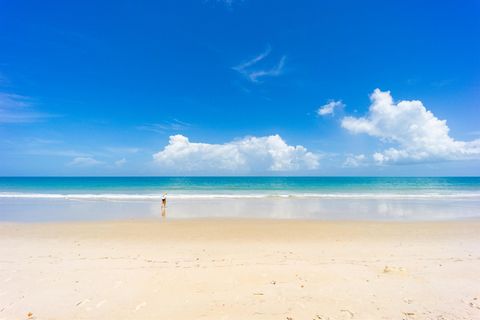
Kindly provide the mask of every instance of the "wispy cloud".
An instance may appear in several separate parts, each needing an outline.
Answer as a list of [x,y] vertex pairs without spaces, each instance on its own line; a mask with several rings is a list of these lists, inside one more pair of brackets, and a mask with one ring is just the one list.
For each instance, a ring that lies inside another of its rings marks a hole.
[[366,160],[367,160],[366,156],[364,154],[360,154],[356,155],[348,154],[347,158],[346,159],[343,164],[343,167],[350,167],[354,168],[362,166],[366,164]]
[[282,56],[277,64],[270,68],[266,69],[258,68],[254,68],[257,64],[269,56],[271,52],[271,48],[269,45],[266,50],[253,58],[240,64],[231,68],[244,76],[251,81],[256,83],[260,82],[260,78],[267,77],[273,77],[281,75],[283,71],[285,65],[286,57],[285,55]]
[[51,150],[43,148],[39,148],[35,149],[32,149],[24,151],[25,154],[32,155],[43,156],[64,157],[88,157],[91,155],[88,153],[81,152],[74,150],[68,150],[55,149]]
[[0,85],[8,84],[9,82],[8,78],[2,73],[0,71]]
[[252,82],[256,82],[260,81],[258,79],[262,77],[272,77],[281,75],[285,64],[286,56],[282,56],[280,60],[277,65],[270,69],[266,70],[261,70],[253,71],[248,74],[249,77]]
[[232,9],[233,5],[236,3],[243,2],[243,0],[204,0],[206,4],[207,3],[209,2],[212,3],[219,3],[225,5],[228,9]]
[[139,148],[133,147],[106,147],[105,150],[111,153],[115,153],[130,154],[134,154],[139,152],[140,150]]
[[105,163],[101,161],[99,161],[91,157],[77,157],[67,164],[70,166],[83,167],[88,167],[95,166]]
[[268,46],[265,51],[261,53],[255,57],[249,60],[238,65],[233,67],[233,69],[239,72],[245,72],[245,69],[253,65],[267,57],[271,52],[271,48],[272,47]]
[[128,161],[124,158],[120,159],[114,162],[114,163],[116,167],[120,167],[124,166],[127,162]]
[[342,101],[335,101],[331,100],[326,104],[322,106],[317,110],[317,114],[320,116],[332,115],[335,113],[335,109],[338,108],[342,108],[345,106]]
[[0,92],[0,124],[13,123],[30,123],[40,121],[53,116],[48,114],[32,111],[33,104],[29,97],[11,93]]
[[11,154],[35,156],[58,157],[74,158],[77,157],[91,157],[93,153],[72,149],[70,144],[66,144],[61,140],[39,137],[12,137],[9,139],[0,140],[0,145]]
[[431,83],[432,86],[438,88],[442,88],[450,85],[455,82],[455,79],[445,79],[441,80],[435,81]]
[[60,140],[52,139],[48,139],[36,137],[32,137],[32,138],[27,139],[31,144],[44,145],[54,145],[62,143],[62,141]]
[[225,4],[226,6],[231,7],[233,5],[234,1],[235,0],[217,0],[217,2],[220,2]]
[[157,133],[176,132],[183,131],[191,127],[191,124],[177,119],[173,119],[172,121],[165,121],[161,123],[157,123],[142,125],[137,127],[137,129],[141,130],[154,132]]

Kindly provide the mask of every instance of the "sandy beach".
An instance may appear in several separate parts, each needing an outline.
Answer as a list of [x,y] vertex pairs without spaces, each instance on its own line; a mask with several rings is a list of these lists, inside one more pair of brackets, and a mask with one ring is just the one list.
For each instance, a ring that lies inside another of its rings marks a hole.
[[203,219],[198,220],[40,223],[0,223],[0,319],[324,319],[480,319],[480,221],[430,222],[342,222],[235,219]]

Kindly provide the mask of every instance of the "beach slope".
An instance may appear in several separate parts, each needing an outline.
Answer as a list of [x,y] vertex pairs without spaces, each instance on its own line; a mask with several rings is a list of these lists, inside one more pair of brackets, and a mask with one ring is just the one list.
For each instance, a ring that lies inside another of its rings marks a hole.
[[480,221],[428,222],[341,222],[274,220],[206,220],[43,223],[0,223],[0,319],[268,319],[480,319]]

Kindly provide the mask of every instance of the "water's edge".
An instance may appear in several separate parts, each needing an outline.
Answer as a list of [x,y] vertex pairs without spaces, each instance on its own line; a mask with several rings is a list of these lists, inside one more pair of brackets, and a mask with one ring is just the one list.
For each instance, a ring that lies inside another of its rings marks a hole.
[[164,192],[168,192],[167,217],[174,218],[237,218],[314,219],[344,220],[450,220],[480,217],[480,177],[413,178],[315,177],[171,177],[162,178],[150,177],[128,178],[84,177],[80,178],[0,178],[0,221],[49,221],[160,218],[162,211],[160,198]]

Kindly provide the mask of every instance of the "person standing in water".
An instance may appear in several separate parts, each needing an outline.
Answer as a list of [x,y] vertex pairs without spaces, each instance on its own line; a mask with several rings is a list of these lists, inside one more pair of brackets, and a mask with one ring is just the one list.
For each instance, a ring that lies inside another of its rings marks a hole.
[[161,200],[162,200],[162,216],[165,217],[166,215],[167,198],[167,193],[163,193]]

